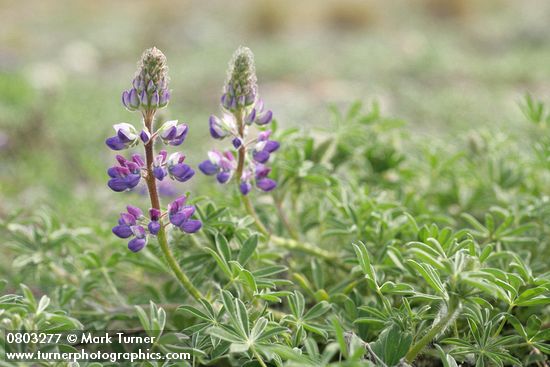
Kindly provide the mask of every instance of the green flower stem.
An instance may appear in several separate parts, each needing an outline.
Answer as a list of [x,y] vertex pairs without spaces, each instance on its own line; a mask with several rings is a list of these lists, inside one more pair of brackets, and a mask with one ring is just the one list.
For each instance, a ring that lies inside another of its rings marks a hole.
[[436,324],[417,342],[411,347],[405,357],[405,358],[408,363],[412,363],[418,355],[439,333],[443,331],[446,326],[454,317],[456,312],[458,311],[459,305],[455,305],[449,304],[447,314]]
[[[157,235],[158,242],[165,259],[173,273],[183,287],[183,288],[187,290],[191,296],[197,300],[204,298],[198,289],[193,284],[180,267],[173,254],[168,244],[164,227],[161,222],[160,230]],[[145,144],[147,172],[146,180],[152,208],[161,209],[160,202],[156,185],[156,181],[152,171],[154,155],[152,140],[146,146]],[[144,122],[149,131],[153,130],[154,111],[147,111],[144,115]]]

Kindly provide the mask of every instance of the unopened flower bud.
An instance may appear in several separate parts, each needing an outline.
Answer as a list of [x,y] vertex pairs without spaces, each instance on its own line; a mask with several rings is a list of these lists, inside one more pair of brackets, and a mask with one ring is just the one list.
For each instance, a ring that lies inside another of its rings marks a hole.
[[170,99],[170,93],[169,91],[165,89],[160,93],[160,97],[158,105],[159,108],[163,108],[163,107],[167,106],[168,103]]
[[169,99],[166,59],[163,53],[154,47],[144,52],[138,64],[138,69],[132,83],[133,88],[122,94],[122,103],[129,111],[134,111],[141,107],[142,110],[152,110],[166,106]]
[[246,107],[252,105],[256,98],[257,90],[257,80],[255,71],[254,58],[252,52],[247,47],[239,47],[234,54],[229,66],[228,74],[224,90],[224,97],[222,97],[222,105],[233,112]]

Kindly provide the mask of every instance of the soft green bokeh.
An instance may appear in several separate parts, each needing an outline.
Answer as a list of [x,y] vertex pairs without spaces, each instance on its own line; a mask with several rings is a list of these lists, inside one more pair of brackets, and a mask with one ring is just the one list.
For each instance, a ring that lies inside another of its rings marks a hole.
[[[455,136],[481,126],[514,132],[522,122],[516,102],[528,90],[543,99],[550,96],[546,83],[550,78],[550,38],[546,35],[550,17],[550,3],[543,1],[388,1],[231,1],[67,1],[2,1],[0,32],[0,215],[46,203],[78,223],[108,209],[117,212],[126,198],[110,193],[105,185],[105,171],[114,156],[103,144],[114,122],[126,121],[139,125],[138,115],[125,111],[119,102],[121,91],[128,87],[142,49],[155,45],[167,54],[172,80],[173,100],[163,116],[188,121],[192,131],[183,147],[192,165],[199,163],[212,142],[208,140],[207,119],[209,114],[218,112],[218,101],[227,63],[233,50],[242,43],[255,51],[261,93],[283,127],[298,126],[316,127],[326,125],[330,117],[326,105],[348,106],[354,100],[369,101],[378,100],[386,114],[403,118],[414,139],[429,139],[434,136]],[[208,182],[198,176],[191,186]],[[182,192],[193,187],[182,185]]]

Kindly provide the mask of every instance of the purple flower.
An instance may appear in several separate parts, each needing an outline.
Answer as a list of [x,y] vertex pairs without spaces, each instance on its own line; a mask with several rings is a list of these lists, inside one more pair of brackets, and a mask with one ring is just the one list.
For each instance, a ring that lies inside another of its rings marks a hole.
[[137,134],[136,130],[131,124],[125,123],[114,124],[113,128],[116,132],[116,135],[108,138],[105,142],[108,147],[116,151],[126,149],[133,146],[137,144],[139,138]]
[[222,121],[217,117],[213,115],[211,115],[209,119],[209,129],[211,136],[215,139],[223,139],[227,134],[227,133],[222,126]]
[[165,165],[167,156],[167,152],[165,150],[161,150],[158,155],[154,158],[153,163],[153,174],[158,181],[162,181],[167,174],[167,171]]
[[274,180],[267,178],[262,178],[264,179],[256,180],[256,186],[260,189],[266,192],[268,192],[276,188],[277,184]]
[[108,174],[111,178],[108,182],[108,186],[114,191],[119,192],[129,190],[137,186],[141,178],[141,169],[144,165],[142,158],[136,154],[132,156],[132,161],[128,161],[123,157],[119,155],[115,156],[120,166],[114,166],[108,169]]
[[167,168],[171,178],[180,182],[184,182],[188,180],[194,176],[195,172],[190,166],[184,163],[185,157],[182,153],[178,152],[171,154],[167,161]]
[[242,194],[243,195],[247,195],[251,190],[252,189],[252,185],[247,181],[242,181],[239,187],[240,191]]
[[232,140],[232,143],[235,149],[239,149],[241,147],[242,143],[241,139],[237,137]]
[[155,235],[160,231],[161,225],[159,222],[160,217],[161,213],[160,210],[159,210],[155,208],[151,208],[149,211],[151,220],[148,225],[149,232],[153,235]]
[[140,251],[147,243],[147,235],[144,227],[139,224],[138,220],[142,218],[142,213],[140,209],[129,205],[126,213],[121,213],[117,226],[113,227],[112,232],[120,238],[128,238],[134,236],[128,243],[128,247],[131,251],[136,252]]
[[166,107],[170,99],[170,92],[167,90],[165,90],[160,93],[160,97],[158,105],[161,108]]
[[191,219],[195,211],[195,206],[185,205],[187,198],[186,196],[181,196],[168,205],[168,212],[170,223],[181,230],[187,233],[194,233],[199,230],[202,226],[201,221]]
[[151,135],[148,130],[144,129],[143,129],[140,134],[140,138],[144,144],[146,144],[150,141],[151,137]]
[[261,190],[267,192],[273,190],[278,185],[275,181],[267,177],[271,170],[270,168],[262,164],[257,163],[254,167],[254,172],[248,169],[244,171],[241,177],[241,182],[239,187],[240,191],[243,195],[247,195],[251,191],[252,187],[252,181],[254,181],[256,187]]
[[165,122],[160,130],[160,136],[164,143],[174,146],[177,146],[182,144],[186,137],[188,132],[188,125],[184,124],[178,125],[178,120],[174,120]]
[[274,152],[279,149],[280,145],[277,141],[269,140],[270,135],[271,131],[267,130],[262,132],[258,136],[258,140],[254,148],[253,153],[253,158],[256,162],[260,163],[264,163],[268,161],[270,157],[270,154]]
[[258,99],[253,109],[249,112],[245,118],[245,123],[249,124],[255,123],[258,125],[266,125],[272,121],[273,114],[271,110],[264,110],[264,104],[262,99]]
[[211,151],[208,153],[209,159],[204,161],[199,165],[199,169],[206,175],[215,175],[219,183],[224,183],[228,182],[237,167],[237,163],[232,153],[228,151],[224,152],[223,154],[217,151]]
[[122,94],[122,102],[125,107],[130,111],[134,111],[138,109],[140,104],[140,103],[137,90],[133,88],[128,91],[124,91]]

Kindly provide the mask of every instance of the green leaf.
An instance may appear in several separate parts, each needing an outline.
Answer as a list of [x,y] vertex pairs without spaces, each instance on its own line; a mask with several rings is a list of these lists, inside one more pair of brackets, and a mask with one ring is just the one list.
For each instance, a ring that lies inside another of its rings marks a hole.
[[182,311],[190,314],[196,317],[205,321],[212,321],[212,319],[207,315],[201,311],[194,307],[186,305],[183,305],[177,308],[178,311]]
[[231,332],[227,330],[220,327],[211,327],[208,331],[209,334],[219,339],[227,341],[233,343],[243,343],[244,341],[242,337],[233,332]]
[[548,292],[548,288],[541,286],[537,286],[539,287],[532,288],[525,291],[520,294],[515,302],[516,305],[521,306],[527,306],[545,304],[550,303],[550,296],[543,296],[541,295]]
[[408,259],[406,263],[412,266],[436,292],[447,298],[447,294],[443,284],[434,268],[427,264],[420,264],[413,260]]
[[380,288],[380,291],[384,294],[410,295],[414,294],[415,292],[414,288],[411,285],[403,283],[396,284],[390,281],[386,281]]
[[216,241],[216,247],[218,252],[226,262],[230,261],[231,259],[231,250],[228,242],[226,238],[220,233],[219,232],[216,236],[215,243]]
[[235,301],[237,310],[237,315],[238,325],[235,326],[238,326],[243,331],[244,335],[248,336],[250,333],[250,328],[248,314],[246,308],[244,304],[240,299],[236,299]]
[[289,307],[293,315],[298,318],[301,318],[304,312],[305,306],[305,301],[304,297],[300,292],[296,291],[293,294],[288,297],[289,305]]
[[364,243],[360,242],[357,244],[353,244],[354,249],[358,260],[362,270],[366,277],[367,277],[376,283],[376,277],[374,269],[371,264],[370,258],[366,247]]
[[258,236],[256,235],[252,235],[244,242],[239,252],[238,258],[238,262],[243,266],[247,263],[254,253],[255,249],[257,248],[258,242]]
[[344,355],[345,358],[348,358],[348,350],[346,340],[345,342],[344,332],[339,320],[335,317],[333,318],[332,319],[332,323],[334,330],[336,339],[340,348],[340,352]]
[[239,278],[252,290],[254,294],[258,291],[256,282],[254,277],[248,270],[244,269],[239,273]]
[[146,312],[141,307],[136,305],[135,308],[139,319],[142,326],[145,330],[151,330],[151,325],[148,317]]
[[206,251],[210,253],[210,254],[215,260],[218,265],[218,266],[226,276],[229,280],[233,279],[233,275],[231,270],[227,262],[217,253],[213,250],[209,248],[205,248]]
[[310,309],[303,317],[304,320],[311,320],[320,317],[331,309],[331,305],[329,304],[325,301],[321,301]]
[[36,315],[38,315],[43,312],[47,308],[50,303],[50,298],[45,295],[43,296],[42,296],[40,300],[36,311]]
[[443,367],[458,367],[458,365],[454,358],[449,354],[444,351],[440,346],[436,344],[435,346],[438,351],[439,357],[443,365]]

